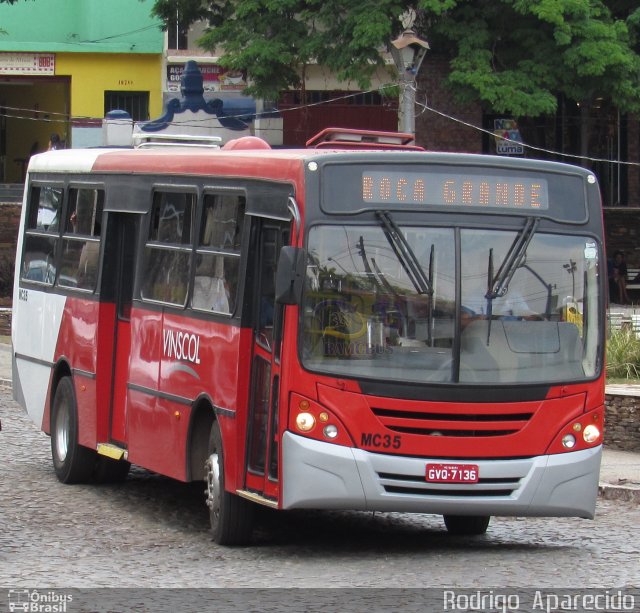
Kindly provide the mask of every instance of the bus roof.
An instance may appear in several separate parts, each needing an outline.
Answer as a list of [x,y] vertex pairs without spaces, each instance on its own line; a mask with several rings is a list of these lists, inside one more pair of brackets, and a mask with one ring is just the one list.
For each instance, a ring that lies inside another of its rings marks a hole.
[[[512,168],[527,168],[533,171],[588,175],[593,173],[577,166],[551,161],[504,157],[480,154],[420,151],[413,149],[376,149],[369,146],[359,149],[338,147],[334,149],[324,143],[321,148],[276,149],[266,148],[196,148],[185,146],[154,148],[96,148],[59,150],[38,154],[32,157],[28,168],[29,172],[56,173],[97,173],[191,175],[246,176],[260,178],[280,179],[294,176],[302,170],[305,163],[311,160],[323,161],[327,159],[356,162],[415,163],[425,163]],[[250,164],[239,160],[251,160]]]

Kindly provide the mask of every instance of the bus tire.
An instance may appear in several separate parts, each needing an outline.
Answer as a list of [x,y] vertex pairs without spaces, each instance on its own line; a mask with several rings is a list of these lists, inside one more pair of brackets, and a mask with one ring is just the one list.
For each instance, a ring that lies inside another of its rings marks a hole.
[[92,479],[97,453],[93,450],[78,444],[78,420],[76,399],[72,379],[68,376],[61,378],[56,389],[51,418],[51,447],[53,464],[57,478],[63,483],[69,484],[87,482]]
[[443,517],[448,533],[454,535],[463,535],[472,536],[485,534],[489,525],[490,520],[490,516],[474,516],[452,515],[444,515]]
[[240,497],[225,490],[224,477],[224,456],[220,429],[216,421],[212,425],[209,439],[208,456],[205,465],[206,501],[209,511],[211,527],[214,541],[220,545],[245,545],[250,541],[253,527],[253,516],[254,508],[252,503]]

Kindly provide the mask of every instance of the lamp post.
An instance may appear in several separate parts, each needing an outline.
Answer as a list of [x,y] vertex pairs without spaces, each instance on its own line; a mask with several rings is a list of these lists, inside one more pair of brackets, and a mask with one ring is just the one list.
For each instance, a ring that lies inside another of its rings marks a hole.
[[412,28],[415,17],[415,12],[411,11],[400,18],[405,29],[399,37],[390,43],[390,51],[400,77],[401,97],[401,112],[400,131],[415,135],[415,95],[416,77],[429,46],[428,42],[420,39]]

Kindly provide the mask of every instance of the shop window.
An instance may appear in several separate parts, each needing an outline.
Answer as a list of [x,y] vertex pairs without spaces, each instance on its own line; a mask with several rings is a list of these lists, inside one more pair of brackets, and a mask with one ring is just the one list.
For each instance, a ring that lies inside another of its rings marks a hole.
[[105,91],[104,98],[104,116],[111,111],[116,110],[126,111],[134,121],[145,121],[149,120],[149,91]]

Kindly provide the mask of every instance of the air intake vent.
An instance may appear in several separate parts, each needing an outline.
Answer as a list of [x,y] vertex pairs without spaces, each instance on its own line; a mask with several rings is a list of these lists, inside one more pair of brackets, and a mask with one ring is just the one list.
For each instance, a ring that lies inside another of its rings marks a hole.
[[492,411],[472,412],[467,413],[459,412],[444,413],[417,411],[397,410],[390,408],[375,408],[371,409],[385,427],[396,432],[426,436],[478,437],[499,436],[504,436],[516,433],[522,429],[532,417],[534,413],[526,412],[512,413],[501,411],[499,407]]

